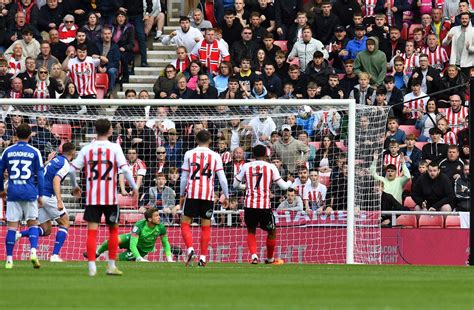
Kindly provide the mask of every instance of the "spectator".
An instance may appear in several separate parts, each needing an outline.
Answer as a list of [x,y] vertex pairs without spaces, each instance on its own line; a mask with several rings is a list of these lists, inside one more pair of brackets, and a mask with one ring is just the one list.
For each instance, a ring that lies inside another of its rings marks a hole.
[[446,109],[446,118],[449,123],[449,125],[452,129],[455,134],[464,128],[464,123],[469,113],[469,108],[461,105],[461,99],[459,95],[455,94],[450,97],[450,108]]
[[219,64],[223,61],[229,61],[230,59],[229,51],[220,42],[215,39],[215,31],[211,28],[205,30],[205,39],[202,40],[195,45],[191,53],[192,60],[198,60],[204,65],[208,68],[210,74],[217,75]]
[[[135,121],[132,128],[125,128],[125,135],[123,136],[123,140],[124,150],[129,150],[127,149],[132,148],[137,149],[138,157],[146,163],[151,163],[156,162],[156,155],[149,151],[156,149],[156,138],[154,132],[149,128],[145,127],[145,121]],[[153,167],[149,166],[151,172],[155,171]]]
[[173,89],[169,97],[171,99],[191,99],[193,94],[193,90],[187,87],[187,82],[186,77],[183,75],[177,78],[176,86]]
[[241,58],[240,61],[240,68],[238,68],[238,73],[236,76],[239,81],[240,86],[242,91],[250,93],[252,85],[257,77],[257,76],[251,69],[251,60],[248,58]]
[[[395,86],[405,94],[406,90],[411,73],[408,76],[407,72],[408,72],[405,67],[405,60],[400,56],[396,56],[394,59],[394,68],[392,76],[393,76],[394,80]],[[407,42],[406,46],[409,46],[409,44],[413,45],[411,41]]]
[[227,89],[228,85],[229,77],[233,76],[232,75],[232,63],[230,62],[225,61],[220,64],[219,69],[219,75],[218,75],[213,78],[215,86],[217,90],[219,95]]
[[401,38],[401,30],[395,26],[391,26],[389,33],[391,50],[391,54],[389,59],[391,59],[397,55],[403,53],[401,52],[405,50],[406,41],[405,40]]
[[56,29],[58,24],[59,26],[62,22],[66,12],[68,12],[64,8],[64,4],[59,2],[58,0],[47,0],[45,5],[40,9],[39,13],[38,26],[38,30],[42,32],[47,33],[52,29]]
[[332,180],[331,185],[327,194],[328,199],[327,200],[327,205],[333,210],[345,210],[347,205],[347,192],[348,176],[347,163],[344,163],[340,172],[337,177]]
[[55,79],[58,83],[58,85],[64,85],[66,81],[66,76],[67,78],[65,71],[62,70],[62,68],[61,64],[54,64],[51,69],[50,74],[51,77]]
[[257,75],[261,76],[264,71],[265,64],[269,62],[269,61],[267,58],[267,56],[264,49],[263,48],[259,48],[257,51],[253,67],[254,71]]
[[25,64],[26,70],[18,75],[17,77],[18,77],[22,80],[23,88],[23,97],[26,98],[31,98],[33,94],[35,88],[36,82],[35,77],[36,79],[36,62],[34,58],[32,57],[27,57],[25,61]]
[[7,28],[6,35],[3,44],[5,46],[9,46],[22,37],[24,29],[27,29],[33,32],[33,37],[37,40],[41,40],[41,37],[38,32],[36,28],[31,25],[27,25],[26,23],[25,12],[20,11],[15,14],[15,22],[10,24]]
[[428,141],[429,137],[429,132],[431,128],[437,127],[437,123],[438,119],[443,116],[439,112],[434,99],[429,99],[424,110],[425,111],[417,111],[417,118],[415,126],[421,133],[417,141],[424,142]]
[[325,59],[325,55],[320,51],[315,51],[313,55],[313,60],[306,65],[305,73],[309,78],[310,81],[316,82],[319,86],[324,87],[328,85],[329,76],[332,74],[336,74],[334,70]]
[[405,143],[405,147],[401,149],[401,153],[404,154],[404,161],[407,167],[411,174],[418,170],[418,167],[422,157],[422,151],[418,148],[417,148],[415,144],[416,140],[416,136],[413,134],[409,134],[406,136]]
[[275,0],[274,3],[275,13],[276,31],[279,37],[279,40],[288,40],[288,33],[289,29],[297,17],[297,12],[302,10],[303,2],[296,0]]
[[[50,78],[48,69],[44,66],[39,66],[36,77],[36,83],[33,94],[33,98],[46,99],[56,99],[56,95],[61,92],[55,79]],[[46,111],[49,109],[48,105],[37,105],[33,107],[37,111]]]
[[206,29],[210,29],[214,27],[213,26],[210,21],[204,19],[203,12],[199,9],[197,8],[193,10],[191,25],[191,26],[198,29],[202,32],[205,32]]
[[279,97],[282,93],[282,84],[281,80],[275,73],[275,65],[272,63],[266,63],[265,66],[264,70],[264,74],[261,75],[264,85],[267,90],[268,91],[274,93]]
[[75,38],[78,27],[75,23],[74,16],[67,14],[63,19],[63,23],[59,26],[58,30],[59,34],[59,40],[64,43],[66,44],[70,44]]
[[[16,40],[4,53],[5,56],[11,56],[13,53],[14,45],[15,47],[18,43],[22,46],[23,56],[26,57],[37,57],[40,52],[40,44],[33,36],[33,31],[29,28],[25,28],[22,32],[22,39],[20,40]],[[31,0],[26,0],[29,1]]]
[[[469,3],[470,0],[460,0],[459,3],[458,8],[459,8],[458,12],[459,14],[455,17],[454,22],[453,24],[452,22],[452,26],[459,26],[461,23],[461,14],[464,13],[469,13],[470,15],[470,12],[472,4]],[[470,20],[472,26],[474,23],[474,16],[471,16]]]
[[17,99],[23,98],[23,87],[21,79],[17,77],[16,77],[11,80],[11,86],[9,94],[7,94],[6,98]]
[[39,10],[35,2],[36,1],[28,0],[21,0],[11,4],[9,11],[9,16],[14,16],[17,12],[21,12],[25,13],[25,23],[34,27],[37,28],[39,12]]
[[395,165],[398,175],[401,175],[402,170],[401,163],[403,159],[403,154],[401,154],[400,150],[400,146],[398,142],[399,141],[394,140],[390,141],[389,141],[387,149],[384,152],[383,160],[383,164],[384,170],[388,165],[392,164]]
[[236,18],[235,11],[232,9],[228,10],[226,10],[224,14],[224,23],[222,23],[221,28],[223,32],[223,37],[224,41],[228,43],[230,47],[232,47],[234,43],[238,41],[239,36],[240,36],[243,29],[243,27],[239,19]]
[[9,73],[13,75],[14,76],[16,76],[21,72],[25,71],[25,64],[26,58],[23,54],[23,49],[21,44],[20,43],[16,43],[13,48],[13,52],[10,56],[6,57],[7,61],[8,61]]
[[237,41],[232,45],[230,57],[235,73],[239,73],[239,69],[238,66],[239,62],[243,59],[248,59],[252,62],[256,61],[256,57],[258,46],[256,42],[252,40],[252,36],[253,30],[249,27],[244,27],[241,33],[241,40]]
[[372,105],[372,97],[375,92],[374,88],[370,87],[370,76],[368,73],[364,72],[360,72],[359,75],[359,84],[354,87],[350,93],[349,98],[351,99],[355,99],[357,104]]
[[8,134],[7,130],[7,127],[5,123],[6,122],[0,121],[0,151],[4,152],[3,151],[4,149],[10,145],[10,140],[13,138]]
[[311,0],[304,4],[303,9],[302,11],[306,13],[308,20],[308,24],[313,24],[316,15],[321,13],[322,11],[322,7],[321,9],[322,4],[322,0]]
[[451,90],[444,92],[438,96],[439,100],[438,103],[439,107],[448,107],[446,101],[450,101],[450,97],[454,95],[459,95],[462,101],[464,101],[465,97],[466,90],[466,86],[458,87],[461,85],[465,85],[467,81],[467,77],[463,74],[457,66],[453,65],[449,65],[443,76],[442,81],[442,87],[445,91],[449,88],[455,88]]
[[263,80],[259,77],[258,77],[254,79],[253,83],[253,87],[251,91],[251,95],[247,98],[256,99],[268,99],[268,94],[267,90],[264,85]]
[[431,162],[428,167],[428,173],[420,176],[416,183],[414,185],[411,195],[416,204],[415,210],[430,211],[441,211],[450,212],[452,209],[451,204],[455,203],[455,196],[453,186],[445,186],[451,182],[445,174],[441,173],[438,164],[434,162]]
[[336,162],[339,157],[341,152],[339,148],[335,144],[333,140],[328,136],[321,138],[322,142],[320,149],[316,153],[314,163],[314,167],[317,168],[320,173],[325,176],[329,176],[332,170],[336,166]]
[[181,47],[177,47],[176,51],[177,57],[176,59],[172,60],[170,64],[175,68],[176,68],[177,73],[183,73],[188,69],[191,62],[191,58],[188,54],[188,52],[184,46],[179,46]]
[[354,60],[359,52],[365,51],[366,49],[366,44],[367,38],[365,34],[366,30],[364,25],[357,25],[355,28],[355,37],[347,43],[346,47],[338,54],[343,57],[341,58],[346,61],[350,59]]
[[164,99],[169,97],[176,84],[177,80],[176,70],[174,66],[168,63],[164,70],[165,74],[163,76],[159,76],[155,82],[153,86],[153,90],[155,94],[155,99]]
[[422,151],[422,159],[429,163],[433,162],[436,163],[447,157],[447,150],[448,146],[441,142],[441,136],[442,132],[437,127],[429,129],[429,132],[431,141],[423,146]]
[[466,212],[470,212],[470,190],[469,167],[469,163],[465,163],[463,168],[463,172],[460,178],[455,179],[455,187],[454,187],[456,199],[456,208],[455,206],[456,211]]
[[[91,12],[87,14],[87,21],[84,26],[83,28],[86,32],[86,34],[88,41],[95,43],[100,40],[102,32],[102,26],[99,22],[99,17],[96,12]],[[80,15],[85,15],[84,6],[83,8],[79,8],[76,10],[84,12]],[[78,20],[78,24],[80,25],[84,24]]]
[[296,22],[292,24],[289,30],[288,38],[287,43],[288,50],[291,50],[293,46],[297,41],[302,40],[303,40],[303,34],[302,34],[304,26],[311,26],[308,22],[307,13],[305,12],[299,11],[297,14]]
[[224,171],[228,180],[229,181],[233,181],[234,177],[240,172],[240,170],[245,162],[244,157],[244,153],[245,155],[244,149],[241,147],[236,147],[232,152],[232,160],[224,165]]
[[14,76],[12,74],[8,72],[8,62],[4,59],[0,58],[0,95],[4,97],[10,92],[11,86],[11,80]]
[[94,42],[88,40],[87,37],[85,29],[81,28],[77,30],[75,40],[70,43],[68,49],[69,52],[69,48],[73,47],[77,49],[77,46],[81,44],[85,44],[87,46],[87,50],[88,54],[93,55],[96,50],[95,43],[92,43]]
[[112,24],[113,20],[117,13],[120,7],[121,3],[120,1],[97,0],[96,0],[96,8],[97,10],[100,14],[102,24],[107,25],[108,25]]
[[322,52],[324,56],[324,59],[328,59],[329,55],[323,44],[318,40],[314,39],[312,31],[310,27],[304,27],[303,30],[303,39],[295,43],[291,51],[288,56],[288,61],[292,61],[296,57],[298,57],[300,70],[304,73],[306,69],[306,66],[316,51]]
[[135,43],[135,31],[131,23],[128,22],[128,19],[126,14],[122,12],[118,12],[115,17],[114,22],[112,26],[112,40],[119,48],[121,57],[120,59],[123,70],[122,76],[121,83],[128,83],[130,74],[129,65],[132,60],[134,56],[133,51]]
[[386,139],[385,140],[384,147],[386,148],[391,141],[395,141],[399,143],[397,144],[403,145],[404,148],[404,143],[406,139],[406,133],[402,130],[399,128],[399,124],[397,119],[395,118],[389,118],[387,121],[387,129],[388,129],[385,135]]
[[36,119],[36,126],[32,127],[32,135],[31,144],[39,149],[44,158],[51,152],[55,150],[62,143],[58,136],[54,135],[51,131],[49,122],[46,118],[42,116],[38,116]]
[[395,84],[394,77],[392,76],[387,76],[384,80],[384,86],[383,86],[386,92],[386,96],[387,104],[390,106],[392,106],[392,110],[395,117],[401,122],[403,114],[403,108],[400,103],[403,101],[403,95],[401,91],[397,88]]
[[468,160],[470,155],[469,136],[469,128],[468,124],[469,120],[470,119],[466,118],[464,123],[464,127],[465,126],[463,130],[459,131],[457,139],[459,147],[460,153],[461,151],[460,157],[464,160]]
[[292,137],[296,139],[298,137],[299,133],[303,131],[303,127],[302,126],[297,124],[296,121],[296,117],[294,114],[290,114],[286,117],[286,121],[285,124],[290,125],[291,129],[291,133]]
[[449,60],[449,57],[445,49],[439,45],[438,41],[438,37],[434,34],[429,34],[427,37],[427,47],[423,50],[423,54],[425,54],[428,56],[429,64],[431,67],[441,72],[443,72],[447,65]]
[[312,24],[313,33],[315,38],[323,43],[325,46],[329,44],[336,27],[340,24],[339,18],[334,14],[332,12],[332,5],[330,0],[323,0],[321,8],[321,14],[316,14]]
[[282,125],[282,139],[273,145],[273,150],[276,156],[282,159],[282,163],[286,166],[291,173],[295,172],[297,166],[304,165],[308,161],[309,155],[309,147],[301,141],[297,140],[292,137],[292,131],[290,125]]
[[289,66],[288,62],[286,60],[286,53],[280,50],[275,53],[275,67],[276,73],[280,78],[283,81],[287,80],[289,76],[288,77]]
[[151,11],[150,16],[151,17],[146,20],[144,30],[147,37],[151,30],[156,24],[156,32],[154,38],[154,40],[158,40],[162,37],[163,29],[165,21],[165,16],[166,8],[164,9],[162,8],[160,0],[153,0],[152,3],[152,13]]
[[428,56],[425,54],[420,54],[419,59],[420,67],[415,68],[411,77],[408,84],[410,87],[414,79],[421,79],[421,91],[426,94],[430,94],[437,91],[441,90],[442,86],[441,75],[440,77],[439,71],[431,67],[430,68]]
[[63,88],[65,89],[63,94],[59,97],[62,99],[79,99],[79,94],[76,87],[74,83],[70,82],[66,84],[67,85]]
[[[378,39],[379,49],[381,51],[387,56],[387,62],[391,53],[389,38],[389,31],[390,27],[386,23],[387,19],[385,13],[376,13],[375,18],[375,23],[372,23],[372,25],[367,26],[367,37],[375,37]],[[381,0],[384,1],[386,0]]]
[[270,3],[264,0],[260,0],[258,1],[258,5],[257,12],[261,13],[260,18],[262,27],[265,28],[266,32],[271,33],[273,33],[276,29],[275,13],[275,9],[273,5],[273,3]]
[[387,63],[385,55],[379,50],[378,39],[374,37],[369,37],[366,42],[367,50],[361,52],[357,54],[354,64],[354,72],[358,75],[362,72],[367,72],[371,76],[373,84],[376,86],[380,86],[383,82],[386,75],[386,71]]
[[333,138],[339,135],[341,127],[341,121],[342,117],[336,110],[333,109],[329,110],[322,110],[318,111],[313,114],[314,118],[313,129],[314,127],[314,141],[322,141],[324,137],[329,136]]
[[293,93],[296,98],[303,98],[304,94],[306,94],[306,89],[308,84],[308,80],[307,76],[303,73],[298,65],[293,64],[289,66],[288,73],[288,78],[284,81],[285,85],[287,83],[291,83],[293,86],[294,91]]
[[200,30],[191,26],[190,19],[187,17],[181,17],[179,23],[180,21],[180,28],[172,32],[168,35],[163,36],[162,41],[163,45],[174,44],[178,46],[184,46],[187,51],[192,51],[195,45],[203,39],[203,36]]
[[192,60],[188,68],[185,72],[184,74],[187,78],[187,87],[194,91],[196,89],[198,81],[198,75],[202,73],[206,72],[206,67],[202,65],[200,61],[196,60]]
[[344,67],[343,61],[341,56],[347,54],[344,52],[342,52],[346,47],[349,41],[349,39],[346,34],[346,29],[342,26],[337,26],[335,29],[334,35],[331,40],[328,46],[329,57],[329,61],[332,61],[332,66],[336,71],[338,73],[343,73],[344,71],[343,67]]
[[303,201],[301,197],[297,195],[295,189],[291,188],[289,188],[286,193],[286,197],[278,206],[277,210],[280,211],[295,211],[299,212],[304,210],[303,205]]
[[157,163],[156,170],[157,172],[167,174],[171,165],[167,155],[165,147],[161,146],[158,146],[156,150],[156,165]]
[[248,24],[250,13],[250,11],[245,9],[245,4],[244,0],[235,0],[234,2],[234,6],[236,15],[236,19],[239,21],[242,26],[242,27],[246,27]]
[[456,15],[458,14],[459,6],[459,0],[445,0],[444,2],[443,9],[443,15],[445,20],[452,23],[456,20],[455,19]]
[[[290,188],[294,189],[299,197],[303,197],[304,191],[305,191],[305,187],[310,185],[311,181],[309,178],[309,173],[308,169],[305,165],[301,165],[296,167],[296,172],[298,176],[294,181]],[[295,172],[291,171],[292,175],[293,174]]]
[[298,140],[302,142],[309,147],[309,155],[308,159],[309,167],[311,170],[313,168],[314,160],[316,155],[316,151],[317,151],[315,146],[309,143],[311,140],[309,137],[309,133],[304,130],[300,130],[298,133]]
[[[244,97],[243,93],[240,89],[240,87],[238,79],[234,77],[230,77],[228,81],[228,85],[226,89],[222,92],[219,95],[219,99],[244,99]],[[236,109],[238,113],[239,108],[236,108]],[[233,107],[230,108],[233,109]]]
[[456,180],[462,176],[464,167],[464,162],[460,158],[459,150],[457,145],[449,145],[447,152],[447,157],[439,162],[439,167],[442,173],[449,177],[453,184]]
[[422,85],[421,79],[416,78],[412,79],[410,84],[412,92],[405,95],[404,98],[404,103],[403,112],[405,117],[402,123],[411,125],[415,124],[418,114],[418,112],[422,113],[428,101],[428,96],[423,92],[421,88],[421,83]]
[[110,94],[113,90],[115,86],[116,80],[118,78],[120,61],[121,57],[119,48],[117,44],[112,41],[112,29],[108,26],[104,26],[102,29],[102,35],[101,40],[96,43],[95,48],[95,52],[101,61],[98,71],[101,73],[107,73],[109,80],[109,86],[108,93]]
[[469,68],[474,66],[474,57],[471,56],[474,52],[474,30],[470,22],[470,15],[469,11],[464,13],[460,14],[460,18],[461,24],[458,26],[452,27],[445,38],[442,43],[445,47],[451,44],[451,53],[449,63],[460,67],[463,73],[469,76]]
[[302,97],[305,99],[320,99],[322,98],[321,93],[321,87],[320,87],[314,82],[309,82],[307,86],[307,90],[306,94]]
[[444,20],[443,17],[442,9],[441,8],[433,7],[431,15],[432,19],[431,23],[425,27],[425,34],[435,34],[437,38],[437,45],[441,45],[451,27],[451,23],[447,20]]
[[442,140],[445,144],[450,145],[457,145],[457,136],[452,130],[449,126],[448,121],[443,117],[442,117],[438,119],[437,123],[437,127],[441,130]]
[[171,127],[167,132],[167,140],[163,146],[165,149],[167,156],[167,161],[173,163],[176,167],[181,167],[184,151],[182,144],[183,144],[180,138],[176,129]]
[[310,183],[305,187],[303,195],[304,206],[307,213],[313,212],[317,212],[318,215],[324,212],[329,216],[333,211],[330,207],[326,207],[326,199],[327,187],[319,182],[319,174],[318,170],[312,170],[309,175]]
[[344,93],[344,99],[350,98],[349,97],[349,96],[352,90],[358,83],[358,78],[356,74],[354,72],[353,68],[354,61],[351,59],[349,59],[344,62],[344,68],[345,72],[344,76],[340,81],[339,85],[343,91]]
[[198,79],[198,83],[197,87],[192,96],[192,99],[216,99],[218,98],[218,94],[217,90],[214,86],[210,85],[210,79],[208,75],[204,73],[200,73]]
[[[64,1],[65,11],[70,13],[74,15],[74,18],[78,25],[85,25],[88,21],[89,15],[92,10],[92,3],[86,0],[70,0],[68,1]],[[99,34],[100,36],[100,31]]]
[[50,47],[51,51],[51,55],[57,58],[60,63],[61,63],[65,60],[66,56],[67,45],[59,40],[59,32],[55,29],[51,29],[49,32]]
[[69,72],[68,74],[71,81],[75,84],[81,98],[91,98],[95,99],[97,94],[95,86],[95,73],[96,69],[100,64],[102,60],[105,64],[105,57],[96,55],[93,57],[87,56],[87,47],[84,43],[77,46],[77,56],[71,59],[69,54],[65,61]]
[[261,25],[260,13],[256,12],[252,12],[250,15],[250,28],[252,31],[252,39],[250,39],[259,45],[261,45],[263,39],[263,35],[266,33],[266,29],[263,27]]
[[170,224],[170,215],[174,215],[179,209],[179,205],[175,205],[176,199],[176,194],[170,187],[166,186],[167,179],[166,178],[166,174],[160,172],[156,174],[156,186],[149,189],[149,202],[148,204],[150,208],[156,208],[163,212],[160,216],[163,222],[168,225]]
[[410,11],[410,6],[408,2],[403,0],[388,0],[377,0],[375,11],[384,13],[387,17],[388,22],[389,26],[396,26],[400,28],[402,27],[403,16],[403,12]]
[[268,114],[268,108],[264,107],[258,107],[258,114],[253,117],[246,128],[252,132],[252,147],[259,144],[264,145],[269,145],[270,141],[271,133],[276,130],[276,126],[272,118]]
[[[147,173],[147,167],[145,162],[138,158],[137,150],[133,148],[129,148],[127,151],[127,162],[130,167],[132,171],[133,178],[137,186],[139,193],[139,201],[144,193],[143,186],[145,177]],[[123,173],[119,172],[119,184],[121,191],[122,196],[131,196],[133,192],[125,177]]]
[[41,52],[39,55],[37,53],[36,64],[37,69],[41,66],[47,67],[50,72],[54,64],[59,64],[59,61],[55,56],[51,55],[51,50],[50,43],[46,41],[43,41],[40,48]]
[[419,27],[413,30],[413,38],[415,50],[417,53],[421,53],[424,48],[426,47],[425,40],[423,32],[423,28]]

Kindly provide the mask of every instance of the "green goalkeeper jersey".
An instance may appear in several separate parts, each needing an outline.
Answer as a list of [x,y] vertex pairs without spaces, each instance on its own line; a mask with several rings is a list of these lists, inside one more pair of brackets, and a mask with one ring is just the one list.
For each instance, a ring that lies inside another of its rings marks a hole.
[[131,238],[138,236],[137,249],[142,252],[147,253],[153,252],[155,249],[155,244],[158,237],[161,236],[166,235],[166,229],[164,225],[160,223],[153,228],[151,228],[147,225],[147,221],[144,219],[135,223],[135,224],[130,235]]

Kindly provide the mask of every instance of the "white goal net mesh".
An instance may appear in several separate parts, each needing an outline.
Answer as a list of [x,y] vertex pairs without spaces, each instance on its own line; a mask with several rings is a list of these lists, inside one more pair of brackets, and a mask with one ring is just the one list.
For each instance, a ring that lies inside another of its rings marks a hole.
[[[252,160],[251,149],[258,144],[266,145],[268,152],[268,160],[276,165],[284,180],[293,180],[292,190],[282,191],[274,184],[270,200],[277,224],[277,244],[275,256],[291,263],[346,263],[346,253],[348,165],[355,165],[355,189],[354,262],[359,263],[380,263],[380,194],[368,170],[374,152],[382,152],[388,107],[360,106],[356,108],[356,132],[355,163],[348,163],[348,108],[324,99],[304,106],[295,100],[284,100],[273,106],[245,105],[229,105],[230,101],[222,102],[220,106],[173,105],[168,101],[143,106],[131,104],[126,106],[98,106],[86,105],[80,100],[71,100],[67,105],[50,105],[39,109],[29,105],[3,105],[3,121],[6,130],[0,129],[1,149],[14,142],[15,127],[24,122],[31,124],[34,134],[30,142],[41,151],[45,160],[51,152],[60,151],[62,142],[71,141],[80,149],[95,138],[94,121],[99,118],[107,118],[113,121],[114,131],[112,141],[120,144],[136,178],[141,177],[140,196],[137,201],[126,195],[130,190],[126,184],[118,185],[119,205],[122,211],[120,222],[120,233],[128,233],[135,222],[143,217],[139,209],[155,206],[162,211],[162,220],[166,226],[173,252],[177,260],[184,256],[185,248],[180,231],[179,186],[180,170],[185,152],[195,147],[194,134],[206,128],[213,136],[212,149],[221,155],[230,190],[230,203],[225,209],[219,202],[221,191],[217,182],[208,262],[249,262],[250,256],[246,241],[247,235],[243,218],[243,203],[245,192],[232,189],[233,178],[244,162]],[[63,197],[72,222],[68,238],[61,252],[61,257],[66,260],[81,260],[86,247],[86,224],[83,219],[84,201],[72,198],[70,182],[67,178],[63,185]],[[48,259],[54,246],[55,228],[50,236],[40,238],[38,252],[40,259]],[[28,239],[22,238],[15,247],[15,260],[28,256]],[[257,234],[258,254],[264,259],[266,232],[259,230]],[[150,261],[165,261],[161,245],[157,244],[158,251],[147,256]],[[197,218],[192,228],[194,244],[199,244],[200,231]],[[105,225],[99,229],[98,242],[104,241],[109,234]],[[5,258],[5,252],[0,250],[0,259]],[[159,182],[157,178],[165,178],[166,184]],[[0,241],[0,248],[4,247],[4,237]]]

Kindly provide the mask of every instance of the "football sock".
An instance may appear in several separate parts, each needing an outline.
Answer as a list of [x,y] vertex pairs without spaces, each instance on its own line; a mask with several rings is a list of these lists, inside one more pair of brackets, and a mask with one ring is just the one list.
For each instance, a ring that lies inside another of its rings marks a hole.
[[31,250],[36,249],[38,244],[39,230],[38,226],[30,226],[28,230],[29,230],[29,236],[30,246]]
[[272,259],[274,255],[274,251],[276,244],[276,239],[269,239],[268,236],[266,241],[267,253],[267,257],[268,259]]
[[15,242],[16,230],[10,229],[8,229],[6,237],[6,241],[5,241],[7,256],[12,256]]
[[206,262],[206,256],[204,255],[200,255],[199,259],[202,261]]
[[[21,237],[29,237],[29,229],[27,229],[20,232],[21,233]],[[44,230],[43,228],[39,226],[38,228],[39,232],[38,235],[40,236],[44,236],[45,234],[44,235]]]
[[96,252],[96,242],[97,230],[89,229],[88,229],[87,234],[87,249],[88,261],[90,262],[94,262],[94,266],[95,266]]
[[109,236],[108,251],[109,261],[112,260],[114,261],[116,258],[118,250],[118,227],[109,227]]
[[68,233],[68,228],[67,228],[63,226],[59,226],[56,234],[56,238],[53,251],[53,255],[59,255],[59,253],[67,237]]
[[88,264],[89,270],[96,270],[96,266],[95,261],[89,261]]
[[201,229],[201,236],[200,251],[200,255],[203,256],[207,256],[208,254],[208,248],[211,237],[211,227],[209,226],[202,226]]
[[114,269],[115,267],[115,260],[109,259],[108,262],[108,269]]
[[247,241],[250,253],[252,255],[257,253],[257,245],[256,238],[255,234],[252,234],[248,233],[247,237]]
[[185,244],[187,248],[188,248],[192,247],[192,239],[191,228],[189,223],[181,223],[181,233]]

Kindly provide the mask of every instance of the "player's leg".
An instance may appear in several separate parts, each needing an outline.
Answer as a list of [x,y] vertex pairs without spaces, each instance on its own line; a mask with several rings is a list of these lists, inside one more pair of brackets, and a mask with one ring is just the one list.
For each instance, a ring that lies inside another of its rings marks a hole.
[[[119,248],[124,249],[128,249],[129,247],[130,238],[130,234],[122,234],[118,236],[118,244]],[[108,251],[109,243],[108,239],[107,241],[106,239],[99,247],[97,250],[96,255],[96,257],[98,257],[106,251]]]
[[87,205],[85,209],[84,216],[84,220],[87,221],[87,239],[86,243],[88,264],[89,276],[95,276],[97,271],[96,262],[95,264],[96,256],[96,242],[97,232],[102,215],[102,211],[101,206],[97,206]]
[[199,213],[196,205],[194,200],[190,199],[185,199],[183,206],[183,214],[181,220],[181,231],[182,237],[187,249],[187,253],[186,266],[191,263],[194,256],[194,251],[192,237],[191,228],[191,224],[194,217],[199,217]]
[[22,211],[21,207],[14,202],[7,202],[6,216],[7,222],[7,233],[5,237],[5,245],[7,257],[5,267],[7,269],[11,269],[13,266],[13,252],[16,239],[16,233],[18,228],[19,222],[22,217]]
[[39,234],[38,211],[38,203],[35,199],[35,201],[23,201],[19,202],[23,210],[24,217],[27,223],[28,228],[29,232],[30,252],[30,260],[32,263],[34,268],[36,269],[40,268],[40,263],[36,252],[38,244]]
[[260,223],[260,227],[268,233],[266,243],[267,253],[267,257],[265,261],[266,264],[284,264],[283,260],[274,258],[274,253],[277,242],[277,238],[276,227],[274,216],[272,210],[260,210],[261,212]]
[[117,255],[119,243],[118,225],[119,221],[120,214],[118,205],[113,206],[105,206],[104,211],[106,223],[109,227],[108,252],[108,266],[106,272],[107,275],[122,275],[122,272],[116,267],[115,262]]
[[65,212],[57,219],[56,220],[59,226],[58,227],[56,234],[55,242],[52,255],[50,259],[51,262],[62,262],[62,260],[59,256],[59,253],[67,238],[68,234],[68,230],[70,225],[69,222],[69,215]]
[[256,220],[254,209],[246,208],[244,210],[244,219],[247,229],[248,234],[247,235],[247,242],[250,254],[251,254],[251,263],[254,264],[258,264],[259,260],[257,253],[256,230],[257,225],[258,227],[258,223]]
[[200,250],[199,266],[205,267],[206,263],[206,258],[208,254],[208,250],[209,244],[211,237],[211,219],[213,215],[213,201],[202,201],[200,204],[201,231]]

